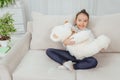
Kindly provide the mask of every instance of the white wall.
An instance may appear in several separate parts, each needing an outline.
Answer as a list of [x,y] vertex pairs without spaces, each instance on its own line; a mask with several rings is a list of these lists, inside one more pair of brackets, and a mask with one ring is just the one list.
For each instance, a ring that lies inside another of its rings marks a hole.
[[96,0],[96,15],[105,15],[109,14],[120,13],[120,8],[119,10],[120,6],[120,0]]
[[120,13],[120,8],[119,10],[120,4],[120,0],[23,0],[24,2],[26,13],[27,20],[30,20],[30,15],[32,11],[35,11],[40,12],[46,14],[55,15],[53,14],[58,15],[62,15],[73,14],[79,11],[84,8],[85,9],[89,12],[90,15],[101,15],[99,16],[104,15],[118,13]]
[[77,13],[79,11],[84,8],[85,9],[91,14],[94,14],[93,8],[94,6],[94,0],[23,0],[24,2],[25,7],[26,11],[27,16],[26,14],[28,20],[30,20],[30,15],[32,11],[35,11],[40,12],[44,14],[57,15],[65,15]]

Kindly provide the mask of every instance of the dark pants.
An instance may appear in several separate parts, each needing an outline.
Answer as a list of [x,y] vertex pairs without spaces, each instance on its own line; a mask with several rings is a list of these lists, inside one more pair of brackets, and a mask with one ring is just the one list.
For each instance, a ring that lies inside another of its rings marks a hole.
[[93,68],[97,66],[97,60],[93,57],[88,57],[81,60],[76,59],[73,55],[72,57],[69,52],[65,50],[56,49],[50,48],[46,50],[46,53],[48,56],[49,57],[55,61],[62,65],[64,62],[71,60],[71,61],[75,63],[73,65],[74,69],[78,70],[76,69],[88,69]]

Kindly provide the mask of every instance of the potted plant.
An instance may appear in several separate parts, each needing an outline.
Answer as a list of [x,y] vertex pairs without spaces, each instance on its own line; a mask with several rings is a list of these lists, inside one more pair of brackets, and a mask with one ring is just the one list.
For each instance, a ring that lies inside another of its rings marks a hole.
[[8,42],[10,39],[11,34],[14,32],[16,32],[16,30],[14,26],[14,19],[12,18],[12,14],[8,13],[4,14],[1,18],[0,16],[0,42],[1,46],[6,47]]
[[0,0],[0,8],[6,7],[15,3],[15,0]]

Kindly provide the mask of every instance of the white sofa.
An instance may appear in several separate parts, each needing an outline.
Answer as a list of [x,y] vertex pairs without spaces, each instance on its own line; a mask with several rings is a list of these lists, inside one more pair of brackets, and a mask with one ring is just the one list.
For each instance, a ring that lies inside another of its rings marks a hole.
[[120,14],[116,14],[103,16],[95,16],[90,18],[89,28],[91,28],[95,35],[96,36],[103,34],[107,35],[111,40],[112,41],[108,49],[105,51],[99,53],[94,56],[98,61],[98,64],[96,68],[85,70],[77,70],[73,72],[72,72],[68,70],[61,70],[57,68],[59,65],[59,64],[53,61],[45,54],[45,50],[48,48],[57,48],[64,49],[60,43],[55,43],[50,40],[49,35],[51,31],[52,27],[56,26],[57,25],[63,24],[66,19],[68,19],[70,22],[74,20],[73,19],[72,15],[66,16],[49,15],[45,15],[38,13],[33,13],[32,16],[33,20],[32,22],[28,22],[27,28],[27,32],[24,36],[19,42],[14,45],[14,47],[10,50],[9,55],[3,58],[0,64],[0,80],[120,80],[120,37],[119,39],[120,31]]

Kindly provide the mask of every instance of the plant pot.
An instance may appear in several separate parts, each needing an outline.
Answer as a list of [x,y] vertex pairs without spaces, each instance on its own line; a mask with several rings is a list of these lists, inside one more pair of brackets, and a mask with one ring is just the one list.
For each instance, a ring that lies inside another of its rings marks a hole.
[[9,42],[9,40],[3,40],[1,41],[0,39],[0,47],[7,47]]

